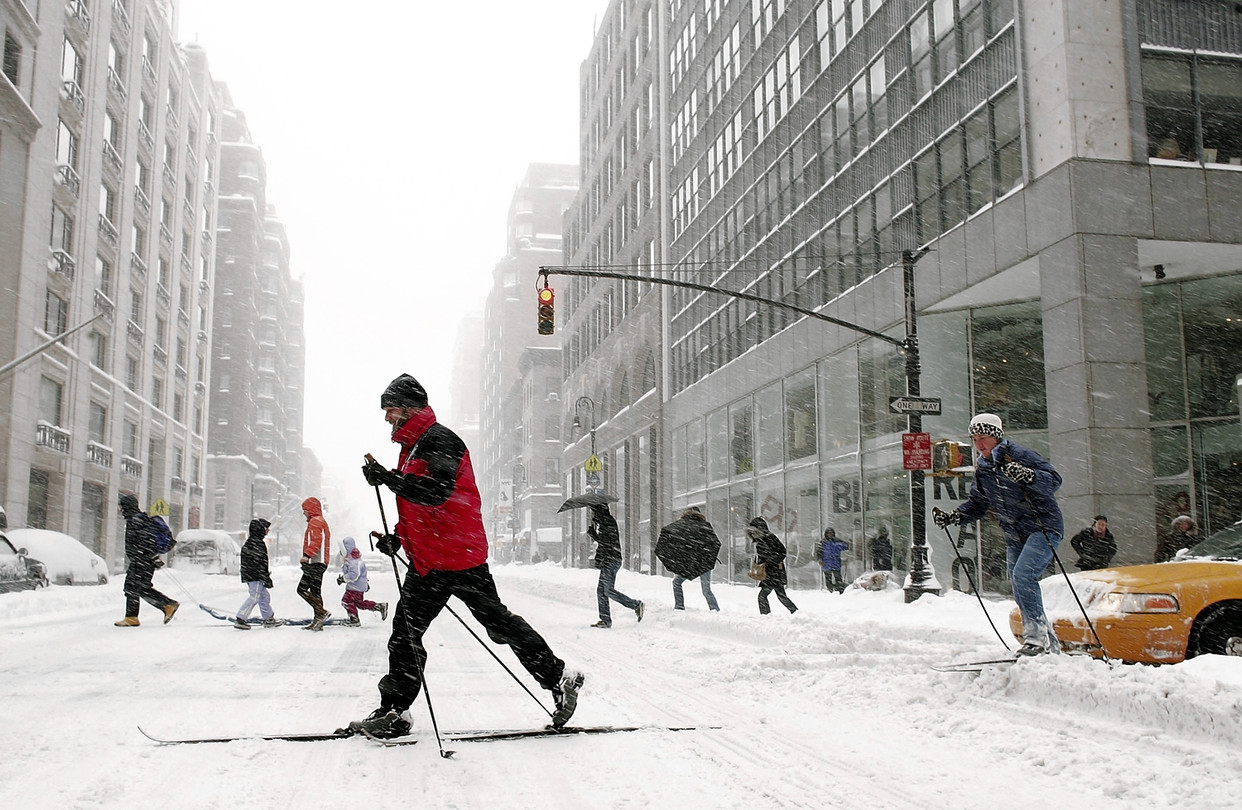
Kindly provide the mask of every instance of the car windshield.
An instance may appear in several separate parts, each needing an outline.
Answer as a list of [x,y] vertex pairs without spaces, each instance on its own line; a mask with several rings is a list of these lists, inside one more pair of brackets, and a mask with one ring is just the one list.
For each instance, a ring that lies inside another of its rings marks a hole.
[[1207,557],[1219,559],[1242,560],[1242,521],[1228,528],[1214,534],[1204,540],[1188,552],[1187,557]]

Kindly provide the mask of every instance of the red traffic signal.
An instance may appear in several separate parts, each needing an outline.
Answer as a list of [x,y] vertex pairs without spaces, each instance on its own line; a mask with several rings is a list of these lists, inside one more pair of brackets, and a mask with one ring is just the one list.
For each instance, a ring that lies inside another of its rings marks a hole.
[[553,335],[555,331],[554,296],[553,290],[547,286],[538,291],[537,324],[538,335]]

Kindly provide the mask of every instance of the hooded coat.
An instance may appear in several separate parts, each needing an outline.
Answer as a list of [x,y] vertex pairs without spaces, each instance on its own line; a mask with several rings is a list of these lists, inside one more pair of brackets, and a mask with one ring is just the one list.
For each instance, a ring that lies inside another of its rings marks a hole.
[[321,502],[316,497],[309,497],[302,502],[302,509],[307,518],[307,525],[304,536],[302,555],[309,558],[311,564],[322,564],[326,566],[330,558],[330,531],[327,523],[322,514]]
[[240,578],[242,582],[261,581],[269,589],[273,585],[270,574],[269,559],[265,540],[270,524],[266,519],[257,518],[250,521],[248,536],[242,547],[240,555]]
[[367,568],[361,557],[361,551],[356,548],[355,539],[347,535],[342,542],[343,550],[342,577],[347,590],[365,592],[369,589]]
[[766,522],[762,517],[754,517],[745,531],[754,543],[757,560],[766,566],[766,581],[771,584],[784,586],[788,581],[785,564],[787,549],[777,536],[770,531]]
[[156,567],[157,553],[155,543],[155,528],[148,515],[140,510],[137,499],[128,493],[120,496],[119,501],[120,510],[126,522],[125,537],[125,554],[130,568],[144,570],[153,573]]
[[423,576],[434,570],[460,571],[486,564],[488,548],[481,512],[481,501],[467,447],[453,431],[438,423],[432,409],[428,405],[412,415],[393,432],[392,440],[401,446],[396,474],[401,478],[387,484],[397,496],[398,521],[395,530],[415,570]]
[[594,555],[594,567],[601,569],[620,564],[623,560],[620,541],[618,524],[606,506],[592,506],[592,520],[587,533],[594,539],[597,544]]

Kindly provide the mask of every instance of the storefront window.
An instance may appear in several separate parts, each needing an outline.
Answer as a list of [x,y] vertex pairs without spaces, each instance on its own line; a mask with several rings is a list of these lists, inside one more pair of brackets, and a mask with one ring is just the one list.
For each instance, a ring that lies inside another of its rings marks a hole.
[[699,491],[705,486],[705,471],[703,418],[696,418],[687,427],[687,491]]
[[1046,389],[1041,315],[1038,302],[973,309],[971,323],[973,379],[976,411],[996,412],[1002,419],[1007,431],[1028,430],[1043,430],[1047,428]]
[[1167,284],[1146,287],[1143,292],[1145,342],[1149,408],[1152,421],[1184,419],[1186,412],[1183,355],[1180,321],[1179,284]]
[[707,478],[709,483],[720,482],[727,480],[729,470],[728,427],[727,410],[722,408],[709,414],[706,421],[707,441],[706,457],[707,471]]
[[859,445],[858,434],[859,390],[857,353],[851,348],[821,362],[820,370],[823,411],[820,421],[822,428],[820,442],[820,457],[827,459],[857,454]]
[[862,438],[867,441],[904,432],[907,424],[906,419],[894,413],[889,406],[891,397],[905,396],[906,391],[905,362],[895,345],[875,339],[862,342],[859,351],[859,369],[858,373],[860,396],[859,418]]
[[668,449],[668,457],[671,464],[673,492],[675,496],[687,493],[687,458],[686,454],[687,428],[683,426],[672,431],[670,438],[670,445]]
[[730,451],[733,477],[748,477],[754,473],[754,465],[753,406],[749,397],[731,405],[729,411]]
[[1188,395],[1191,417],[1238,416],[1236,381],[1242,370],[1242,287],[1236,277],[1221,277],[1181,284]]
[[816,403],[815,368],[810,368],[791,377],[785,384],[785,444],[787,455],[786,461],[792,461],[813,456],[817,453],[816,430]]
[[783,409],[781,386],[779,381],[756,393],[755,403],[758,426],[757,442],[759,469],[764,470],[780,466],[783,461]]

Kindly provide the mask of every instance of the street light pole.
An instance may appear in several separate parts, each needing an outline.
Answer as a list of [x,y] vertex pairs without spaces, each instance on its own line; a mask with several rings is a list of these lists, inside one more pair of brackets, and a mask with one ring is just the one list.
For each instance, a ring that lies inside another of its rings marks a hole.
[[[922,469],[909,470],[910,482],[912,541],[910,555],[909,571],[904,589],[906,603],[912,602],[925,593],[939,593],[938,588],[926,587],[931,575],[928,570],[928,547],[926,541],[926,524],[925,475]],[[906,335],[905,344],[905,364],[907,383],[907,395],[912,399],[920,396],[921,361],[918,343],[914,277],[914,265],[928,249],[917,252],[907,250],[902,253]],[[922,433],[922,413],[916,409],[908,413],[908,431],[912,434]]]

